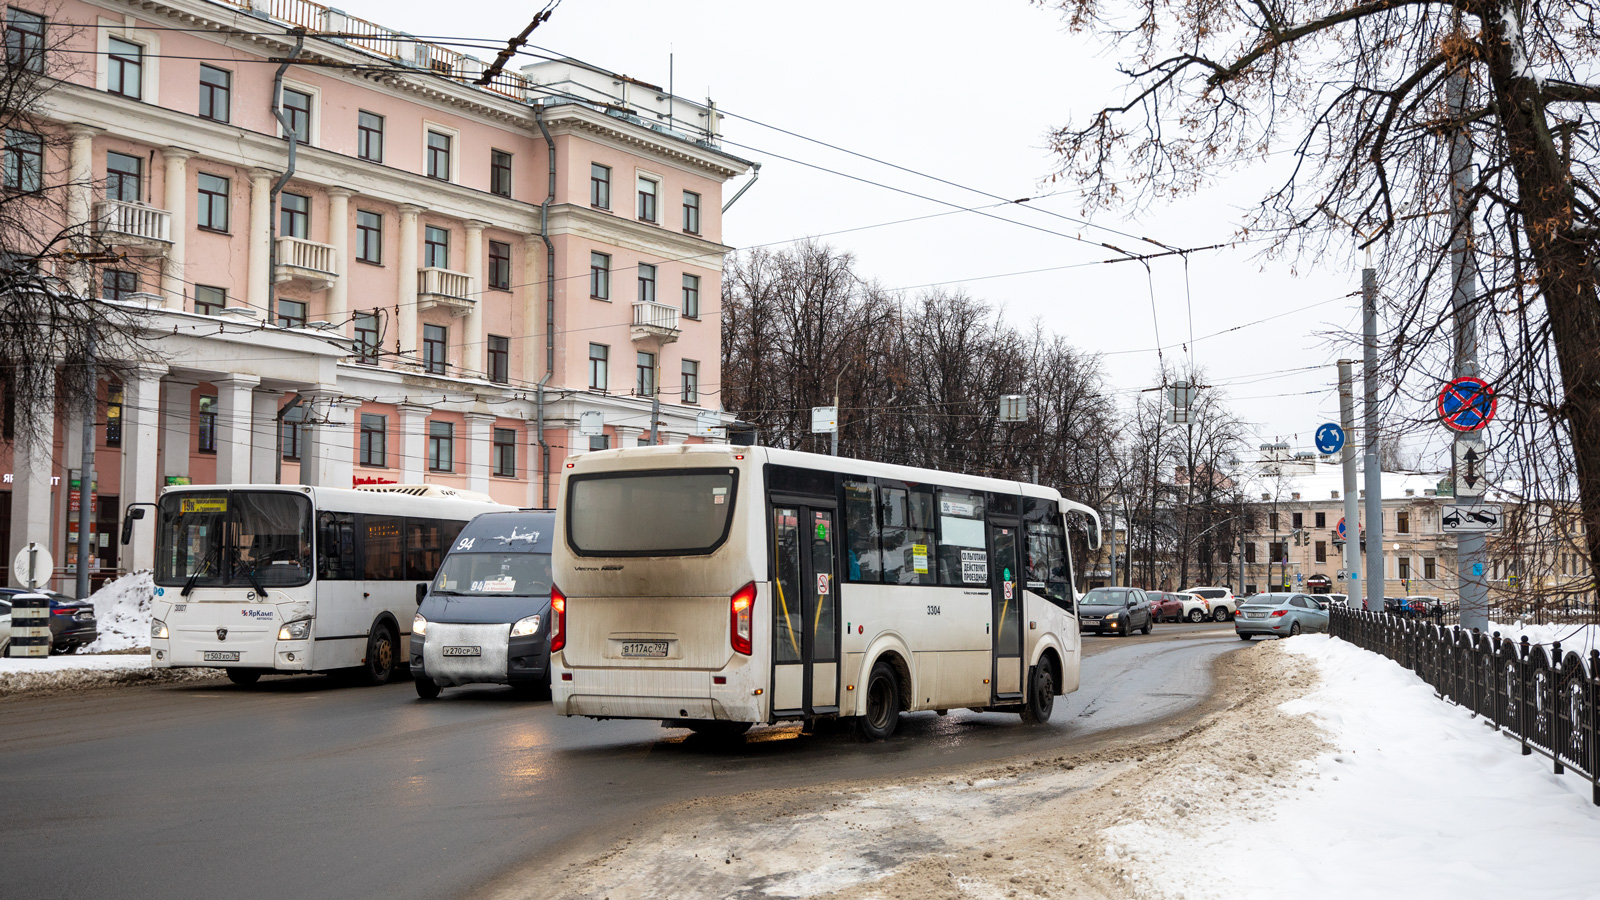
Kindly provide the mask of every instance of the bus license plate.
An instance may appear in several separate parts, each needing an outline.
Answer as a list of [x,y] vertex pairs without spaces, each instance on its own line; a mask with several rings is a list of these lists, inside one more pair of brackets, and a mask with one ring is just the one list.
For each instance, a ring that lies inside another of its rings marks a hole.
[[665,658],[668,654],[668,641],[635,641],[622,643],[621,653],[622,657],[639,658]]
[[203,656],[203,661],[214,662],[236,662],[240,660],[240,651],[204,651]]
[[442,653],[444,657],[477,657],[481,656],[481,646],[444,646]]

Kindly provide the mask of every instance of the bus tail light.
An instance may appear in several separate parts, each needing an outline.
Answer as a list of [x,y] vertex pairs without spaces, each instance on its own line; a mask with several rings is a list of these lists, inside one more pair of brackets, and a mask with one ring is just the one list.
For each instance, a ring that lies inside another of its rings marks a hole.
[[563,650],[566,642],[566,599],[563,593],[552,584],[551,593],[551,609],[550,652],[554,653]]
[[730,602],[730,639],[732,648],[735,652],[748,656],[752,654],[753,620],[753,608],[756,597],[756,584],[751,582],[732,595]]

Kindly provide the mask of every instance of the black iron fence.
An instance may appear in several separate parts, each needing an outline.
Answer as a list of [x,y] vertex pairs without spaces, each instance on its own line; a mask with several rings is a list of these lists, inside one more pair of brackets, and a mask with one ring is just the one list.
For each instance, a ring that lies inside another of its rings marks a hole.
[[1399,662],[1434,687],[1441,696],[1484,717],[1485,722],[1519,741],[1524,756],[1537,752],[1551,759],[1557,775],[1571,768],[1591,782],[1593,803],[1600,806],[1600,718],[1596,712],[1600,694],[1600,651],[1590,650],[1587,660],[1574,652],[1563,652],[1558,641],[1549,646],[1529,643],[1525,635],[1519,642],[1456,627],[1442,627],[1427,619],[1411,619],[1336,606],[1330,609],[1330,634]]

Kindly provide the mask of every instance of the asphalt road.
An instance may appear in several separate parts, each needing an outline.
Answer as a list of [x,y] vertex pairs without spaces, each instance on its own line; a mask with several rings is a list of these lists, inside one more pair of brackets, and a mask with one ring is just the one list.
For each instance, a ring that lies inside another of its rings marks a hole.
[[712,746],[649,722],[571,720],[549,714],[547,703],[522,701],[500,687],[450,689],[436,702],[418,702],[409,681],[374,689],[340,687],[321,677],[266,678],[252,690],[221,683],[123,689],[0,703],[0,846],[6,847],[5,895],[32,899],[92,897],[310,900],[372,897],[399,900],[459,897],[571,840],[617,830],[650,808],[691,798],[846,780],[890,778],[1033,752],[1083,752],[1134,729],[1191,713],[1210,690],[1210,664],[1217,655],[1242,646],[1229,625],[1159,625],[1152,637],[1086,637],[1081,690],[1058,700],[1052,721],[1041,727],[1025,727],[1014,714],[960,712],[908,714],[890,742],[866,745],[845,734],[804,735],[795,726],[755,730],[741,747]]

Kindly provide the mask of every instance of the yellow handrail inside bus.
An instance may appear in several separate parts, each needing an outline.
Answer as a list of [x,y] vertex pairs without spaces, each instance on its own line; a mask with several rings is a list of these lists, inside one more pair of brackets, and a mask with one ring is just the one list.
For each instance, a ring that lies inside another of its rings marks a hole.
[[783,614],[785,625],[791,645],[798,661],[802,656],[795,638],[794,631],[783,590],[781,572],[781,552],[778,542],[778,528],[774,527],[774,546],[775,562],[779,563],[775,579],[777,587],[777,592]]

